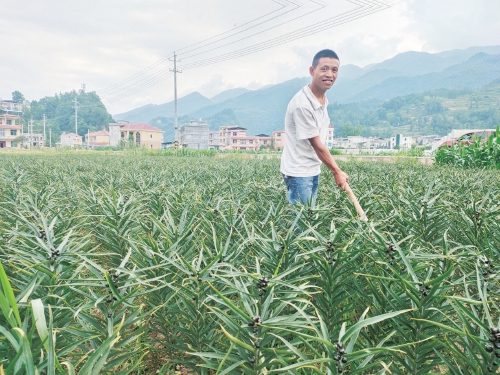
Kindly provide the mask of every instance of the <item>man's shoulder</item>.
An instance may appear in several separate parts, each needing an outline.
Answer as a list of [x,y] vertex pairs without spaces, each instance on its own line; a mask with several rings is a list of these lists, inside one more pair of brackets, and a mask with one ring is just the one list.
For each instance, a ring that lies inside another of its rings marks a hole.
[[307,106],[307,108],[310,104],[309,100],[305,92],[304,93],[304,88],[302,88],[296,93],[290,101],[288,107],[289,110],[292,111],[298,107],[302,107]]

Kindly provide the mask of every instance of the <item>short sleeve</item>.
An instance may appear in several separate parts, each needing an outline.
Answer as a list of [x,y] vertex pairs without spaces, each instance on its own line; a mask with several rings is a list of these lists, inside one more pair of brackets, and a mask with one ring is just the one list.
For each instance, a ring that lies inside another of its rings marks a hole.
[[313,115],[311,111],[305,108],[297,107],[292,113],[292,117],[295,124],[296,130],[296,140],[303,140],[312,138],[320,135],[319,130],[316,125],[316,120]]

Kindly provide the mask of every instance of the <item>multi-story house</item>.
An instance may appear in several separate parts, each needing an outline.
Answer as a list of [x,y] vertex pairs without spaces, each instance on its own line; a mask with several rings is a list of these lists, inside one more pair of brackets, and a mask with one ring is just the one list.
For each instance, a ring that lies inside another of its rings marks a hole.
[[246,137],[246,128],[230,126],[221,126],[219,129],[220,144],[222,149],[234,149],[234,145],[239,144],[232,141],[234,137]]
[[62,147],[81,148],[82,144],[82,137],[75,133],[67,133],[63,132],[60,137],[60,146]]
[[229,126],[221,126],[218,131],[213,131],[209,132],[209,149],[234,150],[258,150],[262,148],[270,149],[274,146],[276,149],[276,142],[278,142],[278,149],[282,149],[284,145],[284,131],[273,132],[272,136],[265,134],[260,134],[253,136],[247,135],[247,128]]
[[328,132],[327,131],[327,136],[325,144],[326,144],[327,148],[332,148],[333,146],[334,131],[334,127],[333,125],[329,125]]
[[122,142],[126,144],[134,144],[138,147],[153,149],[161,149],[163,140],[163,131],[151,125],[143,123],[129,123],[125,121],[119,121],[118,123],[109,123],[109,146],[118,146]]
[[217,150],[221,148],[220,141],[220,135],[219,131],[209,131],[209,135],[208,146],[209,149]]
[[104,130],[103,130],[95,132],[89,133],[86,136],[85,142],[87,147],[91,147],[108,146],[109,144],[109,135],[108,131]]
[[233,136],[230,138],[231,142],[230,146],[232,150],[258,150],[260,146],[259,145],[259,140],[256,136],[252,136],[243,135],[239,136]]
[[264,148],[268,149],[271,147],[272,143],[272,138],[270,135],[264,134],[257,134],[259,135],[254,136],[258,138],[259,146],[259,150],[260,148]]
[[284,130],[281,130],[277,131],[273,131],[272,138],[273,143],[274,145],[274,149],[278,150],[282,150],[284,148],[285,144],[285,134]]
[[209,149],[209,141],[210,135],[209,129],[210,125],[206,122],[201,120],[197,121],[190,121],[189,123],[183,124],[180,128],[180,143],[184,148],[195,149]]
[[18,149],[20,146],[19,142],[16,141],[16,138],[22,135],[22,126],[20,121],[20,116],[16,115],[6,114],[0,114],[0,148],[9,148],[13,147]]
[[411,148],[414,142],[413,138],[411,137],[406,137],[401,134],[397,134],[393,137],[391,137],[390,141],[389,148],[394,149],[394,148],[401,149],[407,149]]
[[31,147],[40,147],[45,145],[45,142],[43,134],[39,133],[26,133],[22,134],[26,137],[26,140],[30,148]]
[[4,100],[0,99],[0,111],[2,111],[8,114],[16,114],[14,115],[22,114],[23,110],[23,105],[22,103],[18,103],[11,100]]
[[332,147],[346,149],[388,149],[390,140],[381,138],[373,137],[351,136],[343,138],[334,138],[332,142]]

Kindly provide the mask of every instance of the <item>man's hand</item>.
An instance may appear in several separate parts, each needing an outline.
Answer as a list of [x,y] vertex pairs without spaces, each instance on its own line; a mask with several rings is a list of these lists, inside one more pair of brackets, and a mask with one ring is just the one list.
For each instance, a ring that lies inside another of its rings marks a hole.
[[349,183],[349,178],[347,174],[340,169],[334,160],[330,153],[328,149],[323,143],[318,136],[309,139],[310,143],[317,155],[320,160],[327,166],[334,176],[336,182],[339,187],[343,190],[346,183]]
[[342,190],[345,190],[345,184],[348,184],[349,182],[349,178],[347,174],[339,169],[338,172],[334,173],[334,177],[337,184]]

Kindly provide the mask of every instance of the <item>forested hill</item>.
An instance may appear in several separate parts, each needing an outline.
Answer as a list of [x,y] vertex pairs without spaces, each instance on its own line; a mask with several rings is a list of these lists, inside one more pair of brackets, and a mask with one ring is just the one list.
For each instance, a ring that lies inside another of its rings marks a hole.
[[94,92],[74,91],[44,97],[40,100],[24,101],[24,112],[22,116],[22,122],[27,132],[27,125],[30,120],[33,120],[34,128],[34,132],[39,133],[43,133],[43,115],[45,112],[46,120],[47,138],[49,135],[48,129],[52,130],[52,144],[59,142],[61,132],[75,132],[75,119],[74,100],[77,99],[78,107],[78,135],[84,135],[89,131],[91,132],[108,128],[108,124],[113,121],[112,117],[109,113],[97,94]]
[[445,135],[453,129],[470,128],[494,128],[500,125],[500,78],[478,90],[468,89],[435,89],[416,94],[412,94],[396,97],[384,102],[365,101],[356,103],[343,104],[335,103],[329,106],[329,114],[332,122],[335,126],[335,136],[357,135],[389,137],[397,133],[414,136],[428,134]]

